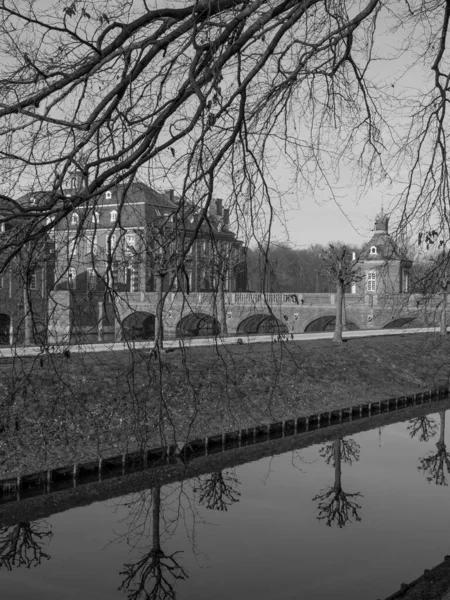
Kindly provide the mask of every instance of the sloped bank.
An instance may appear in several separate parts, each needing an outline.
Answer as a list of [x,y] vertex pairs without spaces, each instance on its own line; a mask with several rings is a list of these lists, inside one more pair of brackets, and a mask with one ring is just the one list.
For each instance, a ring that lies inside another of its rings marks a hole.
[[2,364],[0,373],[4,394],[3,432],[0,448],[2,463],[0,478],[31,473],[129,452],[133,448],[153,448],[261,425],[417,393],[447,386],[450,372],[450,341],[431,334],[354,339],[337,347],[328,340],[193,348],[163,354],[157,359],[141,352],[87,354],[38,362],[33,360]]

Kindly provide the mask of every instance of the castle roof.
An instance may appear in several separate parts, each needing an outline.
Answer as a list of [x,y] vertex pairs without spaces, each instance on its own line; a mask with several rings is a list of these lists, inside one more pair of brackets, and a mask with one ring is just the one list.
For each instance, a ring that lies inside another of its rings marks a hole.
[[368,261],[379,261],[408,260],[405,254],[399,248],[389,233],[388,227],[389,221],[389,216],[382,211],[375,217],[374,229],[374,233],[372,237],[364,247],[360,255],[361,260]]

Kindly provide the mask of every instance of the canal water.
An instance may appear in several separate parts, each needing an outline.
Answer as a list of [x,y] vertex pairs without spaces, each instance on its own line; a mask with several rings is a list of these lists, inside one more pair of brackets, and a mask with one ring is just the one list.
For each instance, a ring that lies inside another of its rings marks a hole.
[[234,467],[222,468],[220,460],[211,461],[211,472],[192,476],[192,469],[177,481],[159,485],[143,472],[142,490],[107,500],[63,511],[36,521],[21,520],[0,529],[0,588],[2,597],[11,600],[118,599],[237,600],[244,599],[373,600],[386,598],[406,584],[443,561],[450,549],[450,410],[439,412],[341,437],[337,427],[325,442],[277,454],[277,443],[271,444],[268,456]]

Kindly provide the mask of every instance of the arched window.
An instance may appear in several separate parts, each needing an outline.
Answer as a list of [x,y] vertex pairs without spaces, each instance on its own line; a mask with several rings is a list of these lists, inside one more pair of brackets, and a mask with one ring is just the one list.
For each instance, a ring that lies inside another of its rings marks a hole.
[[112,210],[110,214],[110,221],[113,222],[117,221],[118,213],[116,210]]
[[105,198],[107,199],[111,199],[112,197],[112,193],[109,191],[108,190],[105,194]]
[[78,225],[79,223],[79,215],[75,212],[73,212],[71,218],[71,224],[74,225]]
[[366,283],[367,291],[370,292],[375,292],[376,290],[376,271],[372,270],[373,271],[368,271],[366,277]]
[[376,246],[372,246],[370,249],[370,254],[372,255],[376,255],[377,253],[377,248]]

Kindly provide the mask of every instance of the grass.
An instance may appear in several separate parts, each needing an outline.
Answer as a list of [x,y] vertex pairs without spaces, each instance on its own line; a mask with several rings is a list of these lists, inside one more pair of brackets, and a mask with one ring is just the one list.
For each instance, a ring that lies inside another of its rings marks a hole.
[[0,418],[4,430],[0,444],[1,476],[15,472],[30,472],[117,453],[139,445],[156,446],[294,417],[417,392],[448,384],[450,372],[450,340],[429,334],[408,335],[402,336],[357,338],[340,345],[324,340],[194,348],[161,354],[157,360],[142,352],[110,352],[49,357],[42,363],[34,359],[1,363],[0,368],[0,384],[4,398]]

